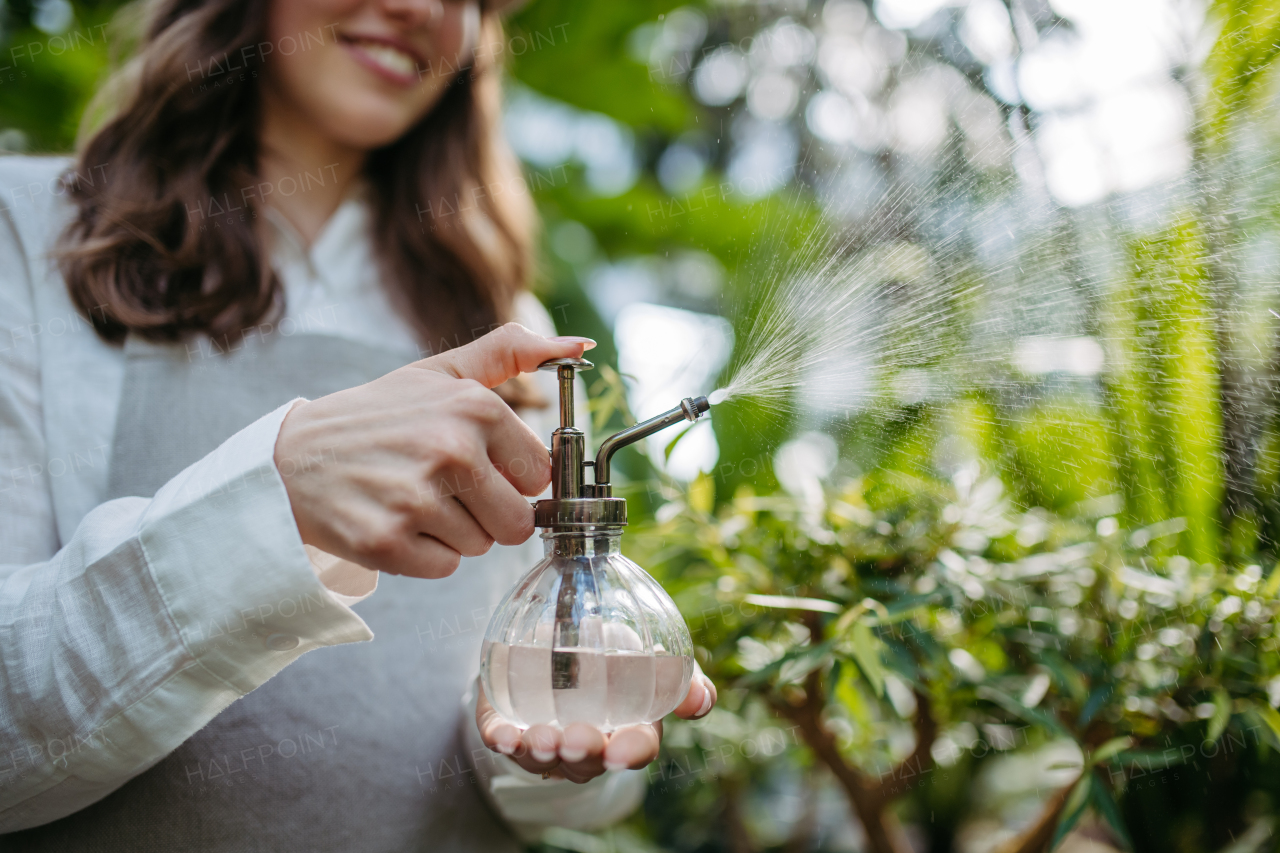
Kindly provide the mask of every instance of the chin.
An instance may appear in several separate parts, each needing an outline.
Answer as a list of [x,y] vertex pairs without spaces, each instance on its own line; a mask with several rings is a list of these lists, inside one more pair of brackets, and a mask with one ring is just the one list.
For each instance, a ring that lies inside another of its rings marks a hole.
[[353,148],[371,150],[391,144],[405,134],[414,124],[415,116],[407,114],[406,110],[366,103],[354,109],[344,109],[336,108],[326,112],[334,118],[326,122],[325,133],[336,141]]

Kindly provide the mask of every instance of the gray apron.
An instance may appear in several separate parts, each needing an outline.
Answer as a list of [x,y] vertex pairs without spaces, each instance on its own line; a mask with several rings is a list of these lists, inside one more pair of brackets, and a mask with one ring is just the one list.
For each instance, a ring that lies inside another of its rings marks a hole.
[[[307,653],[253,692],[235,702],[162,761],[99,802],[53,823],[0,838],[0,851],[308,851],[515,851],[521,847],[481,798],[489,763],[484,755],[471,757],[461,738],[462,698],[475,676],[484,624],[510,583],[539,557],[535,544],[514,549],[495,548],[485,557],[465,560],[453,576],[439,581],[382,575],[376,593],[353,608],[377,635],[372,642],[326,647]],[[107,498],[153,495],[164,483],[249,423],[298,396],[313,398],[373,380],[415,358],[324,335],[277,335],[222,355],[130,339],[126,346],[127,368],[114,438]]]

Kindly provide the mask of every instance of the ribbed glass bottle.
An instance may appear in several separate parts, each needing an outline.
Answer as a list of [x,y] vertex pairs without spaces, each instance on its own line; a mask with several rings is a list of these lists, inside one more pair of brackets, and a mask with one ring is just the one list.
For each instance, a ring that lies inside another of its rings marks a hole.
[[598,527],[581,532],[544,531],[545,556],[507,595],[488,624],[482,648],[481,675],[485,692],[496,711],[515,725],[588,723],[606,732],[628,725],[657,721],[674,709],[687,693],[693,672],[692,645],[688,629],[671,598],[651,576],[620,552],[621,527]]

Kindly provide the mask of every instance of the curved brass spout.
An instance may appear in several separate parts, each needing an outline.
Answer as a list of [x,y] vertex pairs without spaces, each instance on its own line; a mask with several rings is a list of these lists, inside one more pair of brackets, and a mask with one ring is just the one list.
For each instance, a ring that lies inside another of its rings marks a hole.
[[682,420],[695,421],[710,409],[710,404],[706,396],[683,399],[680,405],[662,414],[623,430],[609,437],[600,445],[594,465],[595,483],[592,490],[595,497],[611,497],[610,475],[611,458],[617,450],[641,440]]

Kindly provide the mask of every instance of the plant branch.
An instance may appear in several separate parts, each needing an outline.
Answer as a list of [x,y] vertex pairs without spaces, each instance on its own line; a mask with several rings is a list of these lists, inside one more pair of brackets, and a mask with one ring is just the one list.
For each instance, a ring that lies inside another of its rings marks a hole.
[[912,721],[915,735],[915,745],[911,754],[880,778],[881,798],[888,800],[903,795],[910,788],[911,784],[933,768],[932,748],[938,733],[938,726],[934,717],[931,699],[924,693],[916,690],[915,695],[917,709]]
[[[770,702],[778,713],[797,725],[806,744],[820,761],[830,769],[845,793],[867,836],[868,849],[874,853],[910,853],[910,849],[891,815],[885,813],[886,803],[882,796],[882,787],[879,782],[845,760],[840,751],[833,735],[821,724],[821,695],[810,692],[821,679],[815,670],[806,677],[806,688],[803,699],[793,703],[781,697],[771,697]],[[822,689],[819,682],[815,689]]]
[[727,845],[730,853],[753,853],[754,847],[749,833],[743,820],[739,803],[741,794],[739,784],[727,779],[723,788],[724,802],[721,817],[724,824]]
[[[883,777],[872,776],[847,761],[840,751],[835,736],[824,726],[822,716],[827,704],[821,667],[811,670],[805,677],[803,689],[787,695],[778,693],[768,698],[775,710],[798,727],[806,744],[823,764],[827,766],[843,789],[867,836],[868,848],[875,853],[910,853],[911,849],[896,820],[886,807],[906,789],[900,782],[926,770],[933,765],[930,751],[937,729],[932,713],[932,704],[927,696],[917,693],[917,712],[914,722],[917,738],[912,754]],[[823,637],[822,623],[816,618],[805,618],[812,643],[821,642]]]
[[1035,822],[1021,833],[996,847],[991,853],[1045,853],[1052,838],[1075,781],[1052,794],[1046,803],[1040,816]]

